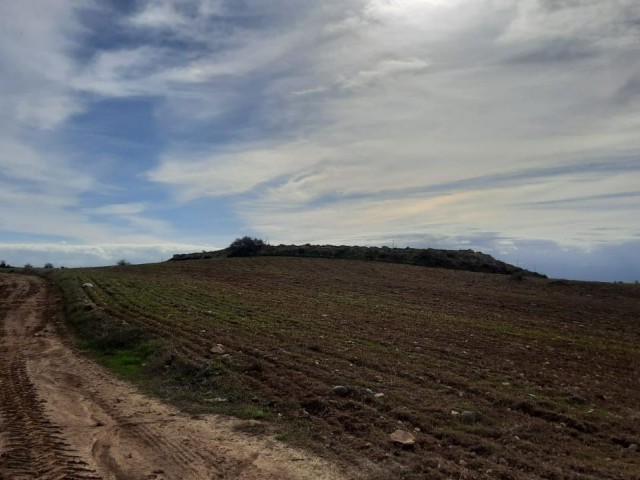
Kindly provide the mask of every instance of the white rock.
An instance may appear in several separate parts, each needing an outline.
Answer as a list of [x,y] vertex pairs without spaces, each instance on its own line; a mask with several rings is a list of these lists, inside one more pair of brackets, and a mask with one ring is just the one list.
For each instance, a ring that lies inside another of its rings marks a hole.
[[415,439],[414,435],[401,429],[398,429],[389,435],[390,439],[394,442],[403,445],[415,445]]

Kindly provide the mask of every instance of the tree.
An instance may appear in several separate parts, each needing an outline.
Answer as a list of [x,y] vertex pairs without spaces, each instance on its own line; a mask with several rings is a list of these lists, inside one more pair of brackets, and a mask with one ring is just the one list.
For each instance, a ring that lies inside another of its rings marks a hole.
[[52,263],[49,262],[44,265],[45,270],[46,269],[53,269],[54,267]]
[[125,266],[130,265],[130,262],[125,259],[122,259],[117,262],[118,267],[119,266]]
[[227,250],[230,257],[244,257],[257,255],[264,245],[264,243],[261,239],[245,236],[241,238],[238,238],[231,243]]

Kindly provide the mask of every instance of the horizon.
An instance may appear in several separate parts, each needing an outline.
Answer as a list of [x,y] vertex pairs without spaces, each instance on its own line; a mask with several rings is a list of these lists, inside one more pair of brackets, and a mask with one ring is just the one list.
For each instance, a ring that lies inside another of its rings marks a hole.
[[632,283],[640,279],[640,73],[638,58],[640,5],[636,0],[601,2],[594,0],[331,0],[326,2],[201,0],[67,1],[1,2],[0,8],[0,258],[13,265],[91,266],[164,261],[174,254],[222,248],[244,234],[279,243],[470,249],[554,278]]
[[[86,268],[115,266],[121,261],[125,261],[129,264],[134,265],[154,264],[169,261],[175,254],[186,254],[210,252],[221,250],[227,247],[195,246],[182,245],[187,249],[182,251],[175,251],[176,245],[157,245],[152,247],[147,245],[103,245],[98,247],[83,245],[53,245],[33,247],[20,245],[13,245],[15,252],[23,252],[16,257],[22,261],[12,262],[0,257],[0,261],[6,262],[6,268],[17,268],[29,266],[40,268],[48,264],[56,268]],[[471,248],[451,249],[441,246],[436,249],[459,251],[465,251],[469,250],[489,255],[498,260],[532,272],[542,274],[551,279],[561,279],[577,281],[589,281],[615,283],[638,283],[637,279],[631,279],[621,280],[615,277],[592,280],[593,272],[587,272],[583,278],[558,275],[545,271],[537,270],[534,263],[533,267],[519,264],[518,258],[513,262],[496,256],[484,251]],[[385,247],[401,250],[408,248],[437,248],[432,246],[413,247],[407,246],[397,246],[393,242],[392,245],[356,245],[334,244],[328,246],[373,247]],[[37,262],[25,260],[34,256]],[[55,262],[66,257],[67,261]],[[266,241],[266,245],[277,245]],[[563,269],[557,269],[552,271],[561,271]],[[29,252],[36,252],[30,256]]]

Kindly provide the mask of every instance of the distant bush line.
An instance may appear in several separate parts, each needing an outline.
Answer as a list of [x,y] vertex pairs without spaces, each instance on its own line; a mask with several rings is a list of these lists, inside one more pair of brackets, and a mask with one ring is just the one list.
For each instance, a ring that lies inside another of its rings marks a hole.
[[245,256],[276,256],[356,260],[394,263],[498,274],[514,274],[543,277],[543,275],[520,268],[498,260],[489,255],[471,250],[456,250],[404,248],[322,245],[268,245],[258,239],[244,237],[235,241],[227,248],[215,251],[174,255],[169,261],[177,261]]

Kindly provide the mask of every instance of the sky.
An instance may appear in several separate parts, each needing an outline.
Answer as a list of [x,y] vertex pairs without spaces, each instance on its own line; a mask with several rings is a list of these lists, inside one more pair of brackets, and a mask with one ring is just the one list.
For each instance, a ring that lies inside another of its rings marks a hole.
[[226,247],[236,236],[251,235],[272,242],[427,247],[481,250],[502,260],[558,278],[612,281],[640,280],[640,3],[636,0],[269,0],[45,0],[11,1],[0,1],[0,258],[12,264],[85,266],[113,264],[122,257],[133,263],[162,261],[170,255]]

